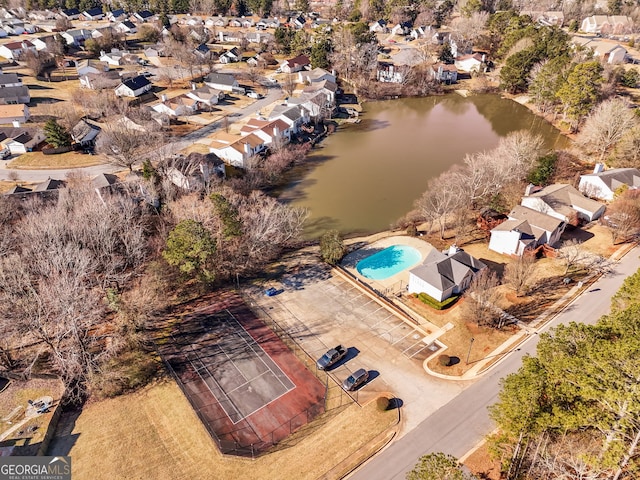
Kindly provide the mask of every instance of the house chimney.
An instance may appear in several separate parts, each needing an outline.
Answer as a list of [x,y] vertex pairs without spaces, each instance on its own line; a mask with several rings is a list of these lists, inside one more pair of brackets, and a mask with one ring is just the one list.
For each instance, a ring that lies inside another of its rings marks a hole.
[[482,62],[484,63],[486,59],[486,54],[483,53],[481,59]]
[[250,146],[248,142],[246,142],[242,145],[244,145],[244,151],[248,156],[251,152],[250,151]]
[[278,139],[280,134],[279,129],[277,125],[275,125],[273,131],[273,135],[275,139]]
[[167,101],[167,95],[165,94],[161,94],[161,99],[162,103],[166,103]]
[[191,82],[191,88],[192,90],[196,90],[197,88],[197,86],[195,82]]
[[104,50],[101,50],[100,53],[100,57],[104,56],[106,53]]
[[451,256],[456,254],[456,253],[461,250],[454,244],[450,246],[447,253],[447,256]]
[[20,128],[21,125],[19,121],[15,120],[11,122],[13,123],[12,124],[14,128]]
[[536,186],[531,183],[529,183],[525,189],[524,195],[527,196],[529,196],[535,192],[536,188]]
[[221,31],[219,33],[219,38],[220,42],[224,42],[224,33],[225,32]]
[[596,163],[594,167],[593,174],[597,174],[603,172],[604,170],[604,164],[599,162],[597,163]]

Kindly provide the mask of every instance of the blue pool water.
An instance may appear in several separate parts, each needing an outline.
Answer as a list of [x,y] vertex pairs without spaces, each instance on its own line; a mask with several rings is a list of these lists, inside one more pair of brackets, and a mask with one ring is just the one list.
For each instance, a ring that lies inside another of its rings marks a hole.
[[404,245],[394,245],[363,259],[357,263],[356,268],[359,273],[367,278],[375,280],[384,280],[418,263],[421,259],[421,255],[415,248]]

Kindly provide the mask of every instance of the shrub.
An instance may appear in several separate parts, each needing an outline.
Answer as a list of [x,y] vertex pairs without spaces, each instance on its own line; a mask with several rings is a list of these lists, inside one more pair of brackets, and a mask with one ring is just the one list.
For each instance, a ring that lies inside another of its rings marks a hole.
[[448,355],[444,354],[443,354],[438,357],[439,364],[444,367],[446,367],[450,366],[450,363],[451,359]]
[[425,293],[421,293],[417,295],[417,298],[427,305],[428,305],[437,310],[442,310],[447,308],[451,306],[460,297],[456,295],[450,297],[446,299],[441,302],[436,300],[430,296]]
[[377,400],[377,406],[378,410],[383,411],[387,411],[385,410],[389,409],[390,399],[384,396],[383,397],[379,397]]

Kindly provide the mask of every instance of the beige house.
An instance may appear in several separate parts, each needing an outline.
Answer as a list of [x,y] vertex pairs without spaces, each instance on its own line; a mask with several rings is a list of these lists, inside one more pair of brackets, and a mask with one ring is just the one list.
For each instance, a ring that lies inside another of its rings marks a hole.
[[597,219],[601,216],[605,209],[605,205],[586,197],[576,189],[570,185],[564,184],[553,184],[541,189],[532,185],[528,187],[521,201],[521,205],[551,216],[559,219],[569,224],[577,225],[581,222],[589,222]]
[[20,123],[24,123],[29,119],[30,115],[28,106],[24,104],[9,104],[7,105],[0,105],[0,124],[8,124],[16,122]]

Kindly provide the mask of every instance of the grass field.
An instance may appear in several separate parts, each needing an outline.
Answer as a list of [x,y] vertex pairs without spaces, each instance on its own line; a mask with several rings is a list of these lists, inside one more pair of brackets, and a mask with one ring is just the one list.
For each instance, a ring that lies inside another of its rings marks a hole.
[[312,431],[293,446],[277,451],[254,460],[222,456],[178,387],[173,381],[166,380],[132,394],[87,405],[76,421],[72,434],[79,436],[69,453],[73,458],[73,477],[98,479],[117,478],[145,478],[180,480],[211,479],[240,479],[244,480],[274,478],[316,479],[345,459],[358,457],[358,450],[397,422],[397,411],[380,411],[374,402],[362,408],[353,404],[340,413],[315,427],[311,424]]
[[106,162],[106,158],[100,155],[90,155],[79,152],[70,152],[54,155],[45,155],[41,152],[36,151],[23,154],[11,161],[10,168],[15,169],[60,169],[91,166],[101,164]]

